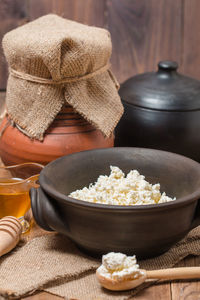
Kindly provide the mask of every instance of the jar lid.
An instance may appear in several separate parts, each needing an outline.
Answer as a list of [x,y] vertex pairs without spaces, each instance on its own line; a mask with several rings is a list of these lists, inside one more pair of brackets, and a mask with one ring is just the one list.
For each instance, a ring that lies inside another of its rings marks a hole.
[[150,72],[137,75],[129,79],[122,84],[120,88],[119,93],[123,101],[128,103],[134,105],[146,108],[158,110],[181,111],[196,110],[200,109],[200,81],[183,75],[177,72],[178,64],[172,61],[162,61],[158,63],[158,72]]

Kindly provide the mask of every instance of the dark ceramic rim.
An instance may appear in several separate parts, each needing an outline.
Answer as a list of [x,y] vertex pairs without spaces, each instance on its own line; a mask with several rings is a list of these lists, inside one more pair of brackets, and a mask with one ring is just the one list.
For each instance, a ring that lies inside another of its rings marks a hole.
[[[104,204],[87,202],[87,201],[80,200],[70,197],[59,192],[52,187],[47,183],[46,183],[44,178],[45,166],[40,175],[39,180],[40,186],[48,195],[60,202],[67,202],[75,206],[82,206],[85,208],[99,209],[117,211],[137,211],[164,210],[170,208],[181,206],[194,201],[200,199],[200,187],[194,192],[184,197],[182,197],[176,200],[164,203],[157,204],[143,205],[133,205],[135,206],[129,205],[125,206]],[[131,147],[115,147],[113,148],[102,148],[82,151],[77,153],[73,153],[66,156],[68,157],[73,156],[83,152],[97,152],[104,151],[110,149],[128,149],[132,148],[136,150],[144,149],[145,150],[151,150],[151,151],[167,153],[168,155],[172,155],[180,159],[186,160],[192,165],[196,168],[200,168],[200,164],[197,162],[189,158],[182,155],[166,151],[154,149],[147,148]],[[57,159],[55,161],[62,160],[64,156]],[[46,165],[54,164],[55,160]]]
[[173,109],[173,110],[161,108],[156,108],[152,107],[148,106],[150,107],[140,104],[140,105],[136,103],[133,104],[129,99],[130,98],[125,99],[121,98],[124,105],[125,103],[126,105],[131,107],[131,108],[135,107],[134,108],[147,111],[152,111],[152,112],[156,111],[158,112],[175,113],[179,112],[183,113],[190,112],[200,111],[200,108],[189,109],[185,110],[180,108],[181,109]]

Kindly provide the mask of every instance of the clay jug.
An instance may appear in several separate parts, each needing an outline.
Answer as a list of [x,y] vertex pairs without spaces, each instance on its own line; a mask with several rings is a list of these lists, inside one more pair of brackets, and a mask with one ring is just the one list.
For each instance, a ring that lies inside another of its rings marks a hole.
[[53,160],[59,157],[76,152],[97,148],[105,148],[112,147],[114,142],[114,138],[113,134],[110,138],[105,138],[101,132],[95,128],[76,112],[74,110],[71,106],[65,105],[46,132],[42,142],[32,139],[25,135],[16,127],[10,124],[7,117],[4,118],[0,126],[1,137],[0,138],[0,155],[4,164],[9,165],[17,164],[31,161],[40,163],[44,165]]

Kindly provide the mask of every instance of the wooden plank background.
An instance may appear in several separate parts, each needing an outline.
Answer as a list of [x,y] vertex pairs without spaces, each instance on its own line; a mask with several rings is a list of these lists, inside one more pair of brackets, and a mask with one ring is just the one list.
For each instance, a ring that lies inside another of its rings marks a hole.
[[[0,39],[8,31],[26,22],[48,13],[55,13],[64,17],[91,25],[107,28],[111,33],[113,45],[113,52],[111,61],[113,70],[120,83],[129,77],[142,72],[156,70],[158,61],[163,60],[174,60],[178,62],[180,67],[179,71],[200,80],[200,0],[0,0]],[[2,49],[0,49],[0,89],[6,89],[7,73],[7,68]]]
[[[6,32],[12,29],[47,13],[54,13],[67,18],[87,24],[107,28],[111,33],[113,45],[112,64],[112,68],[116,76],[120,83],[127,79],[127,78],[136,74],[157,69],[157,63],[161,60],[176,60],[179,64],[179,71],[200,80],[200,0],[0,0],[0,41]],[[199,283],[190,283],[172,283],[150,288],[138,295],[135,299],[200,299],[200,287]],[[0,90],[6,89],[7,73],[7,68],[1,47],[0,48]],[[28,297],[27,299],[49,299],[49,295],[42,294],[39,296]],[[200,265],[200,258],[196,258],[191,257],[191,266]],[[0,105],[5,96],[4,92],[0,98]],[[54,296],[54,300],[61,298]]]

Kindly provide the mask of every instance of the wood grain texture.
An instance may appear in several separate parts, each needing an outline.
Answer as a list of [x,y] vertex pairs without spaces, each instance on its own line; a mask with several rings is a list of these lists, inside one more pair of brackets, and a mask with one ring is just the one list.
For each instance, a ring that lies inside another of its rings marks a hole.
[[183,65],[182,69],[184,73],[195,78],[200,79],[200,68],[198,67],[200,63],[200,1],[198,0],[185,0],[184,10],[184,14],[183,16],[184,20],[183,35],[183,56],[182,61],[183,59]]
[[113,45],[113,53],[112,60],[113,70],[120,82],[136,74],[157,69],[157,63],[161,60],[174,60],[180,63],[181,51],[181,33],[182,29],[181,24],[182,4],[182,0],[169,0],[165,1],[149,0],[131,1],[133,0],[108,0],[108,28],[111,33]]
[[171,284],[171,300],[199,300],[200,298],[200,286],[199,282],[187,282],[183,283],[183,282],[181,283]]
[[[25,24],[23,23],[27,22],[26,13],[27,9],[26,4],[26,0],[1,0],[0,3],[0,41],[2,41],[2,39],[5,33],[15,28],[20,25]],[[0,89],[4,89],[6,87],[7,79],[7,66],[5,58],[3,54],[2,45],[0,45]]]
[[[28,21],[49,13],[55,13],[64,17],[87,24],[108,28],[111,32],[113,45],[112,68],[119,81],[122,82],[129,77],[136,74],[157,69],[157,65],[158,61],[165,59],[177,61],[180,66],[179,70],[184,73],[196,78],[200,79],[200,69],[197,67],[200,61],[200,32],[199,28],[200,6],[199,0],[137,0],[41,0],[0,0],[0,20],[1,20],[0,33],[1,39],[6,32]],[[7,69],[4,57],[0,49],[0,89],[6,87]]]
[[29,0],[29,19],[32,20],[41,16],[48,13],[54,13],[66,18],[68,18],[85,24],[103,27],[105,27],[106,5],[106,0],[83,0],[85,1],[79,0],[58,0],[60,1],[54,0]]
[[[177,282],[172,282],[171,285],[171,300],[196,300],[200,299],[200,282],[194,280],[194,281],[187,282],[189,281]],[[176,265],[178,267],[179,267],[200,266],[200,257],[190,256],[188,257]]]
[[160,299],[165,300],[169,300],[171,299],[171,295],[170,284],[161,284],[163,285],[156,286],[152,286],[142,291],[138,294],[128,300],[158,300]]

